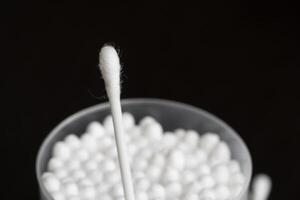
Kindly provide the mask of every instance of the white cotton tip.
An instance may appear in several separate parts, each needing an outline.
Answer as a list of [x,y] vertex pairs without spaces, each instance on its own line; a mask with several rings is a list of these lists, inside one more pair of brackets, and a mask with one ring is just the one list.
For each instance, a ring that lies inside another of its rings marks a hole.
[[197,160],[198,163],[205,163],[207,161],[207,157],[208,157],[207,153],[201,149],[196,149],[194,152],[193,156],[195,160]]
[[154,181],[158,180],[161,174],[161,168],[160,168],[156,166],[151,166],[146,169],[146,174],[150,180]]
[[196,131],[192,130],[188,130],[183,138],[184,142],[191,148],[196,148],[200,137],[199,138],[199,134]]
[[61,187],[59,180],[51,173],[44,173],[42,176],[42,180],[44,184],[44,185],[48,192],[53,193],[58,192],[60,189],[60,185]]
[[166,194],[164,193],[166,193],[165,189],[162,185],[158,184],[154,184],[154,186],[153,184],[149,190],[148,194],[151,200],[152,199],[164,199]]
[[174,131],[174,133],[178,139],[179,139],[183,138],[186,134],[186,131],[183,129],[179,129],[181,128],[177,129]]
[[102,124],[96,121],[94,121],[90,123],[89,124],[87,127],[87,133],[88,133],[95,138],[100,138],[105,134],[105,130],[103,126],[101,125]]
[[115,197],[119,197],[124,196],[124,194],[123,187],[121,183],[117,183],[119,184],[115,184],[112,188],[111,191],[111,195]]
[[48,163],[48,170],[50,171],[54,171],[60,169],[64,166],[64,163],[61,159],[57,158],[53,157],[55,158],[51,158]]
[[94,183],[87,177],[84,178],[78,181],[78,186],[81,188],[90,187],[94,186]]
[[216,182],[212,176],[210,175],[203,175],[200,179],[199,181],[204,185],[204,188],[211,188],[215,186]]
[[87,174],[87,175],[91,181],[95,184],[98,184],[102,182],[104,177],[103,173],[101,171],[97,170],[93,171],[92,171]]
[[69,197],[73,196],[77,196],[79,194],[79,190],[77,184],[73,182],[67,182],[69,183],[65,183],[63,186],[63,191],[65,195]]
[[146,191],[150,188],[151,184],[151,183],[148,179],[144,178],[137,178],[136,180],[135,178],[134,184],[136,191]]
[[230,191],[228,187],[224,185],[219,185],[215,187],[213,191],[214,191],[216,198],[222,200],[227,200],[230,196]]
[[76,196],[71,196],[73,197],[69,197],[68,200],[80,200],[80,198]]
[[148,199],[148,194],[145,192],[144,192],[138,191],[140,192],[136,192],[135,197],[137,200],[148,200],[149,198]]
[[183,199],[186,200],[199,200],[199,198],[197,194],[195,193],[191,193],[193,194],[189,194],[185,195]]
[[58,169],[54,171],[54,173],[55,177],[56,177],[61,180],[67,177],[68,175],[68,171],[66,169],[62,168],[60,169]]
[[180,196],[183,190],[182,185],[181,186],[180,182],[173,182],[171,183],[170,183],[165,186],[166,194],[167,198],[171,198],[170,199],[176,198]]
[[86,149],[80,148],[82,149],[79,149],[74,152],[74,159],[78,159],[80,162],[84,162],[89,159],[90,155],[88,151]]
[[71,151],[69,147],[63,142],[58,142],[54,145],[53,150],[53,156],[59,158],[63,160],[67,160],[70,156],[71,155]]
[[204,190],[200,192],[199,197],[199,199],[208,200],[215,200],[216,198],[216,196],[213,190],[209,189],[204,189]]
[[132,129],[130,128],[134,127],[135,123],[135,119],[133,115],[131,113],[125,112],[123,114],[123,125],[125,130]]
[[202,189],[203,191],[204,187],[203,183],[202,183],[199,181],[195,181],[191,183],[185,187],[185,192],[186,194],[199,193]]
[[147,160],[151,157],[153,153],[152,149],[148,147],[143,147],[145,148],[140,149],[136,156]]
[[152,124],[147,124],[143,126],[143,131],[142,131],[143,133],[148,139],[153,140],[158,140],[162,138],[163,132],[162,126],[158,123],[150,123]]
[[199,141],[199,147],[208,153],[210,153],[218,143],[219,143],[220,139],[218,135],[214,133],[207,133],[203,135]]
[[174,149],[175,150],[170,151],[168,157],[168,164],[175,168],[179,170],[183,170],[185,166],[185,157],[182,151]]
[[209,175],[211,173],[211,169],[207,163],[201,163],[203,164],[199,164],[194,170],[198,177],[204,176],[205,175]]
[[176,146],[177,141],[178,141],[176,136],[173,133],[169,132],[165,132],[167,133],[163,134],[163,137],[161,141],[161,144],[158,144],[162,147],[160,148],[170,148],[174,146],[175,144]]
[[65,167],[66,170],[70,172],[71,171],[73,171],[79,169],[81,166],[81,164],[79,160],[77,159],[70,159],[70,160],[66,162],[64,167]]
[[235,173],[239,173],[241,170],[240,165],[237,161],[233,160],[232,160],[228,162],[227,165],[228,169],[231,174]]
[[110,46],[106,46],[102,47],[99,56],[99,65],[103,78],[105,82],[106,90],[108,94],[109,98],[111,96],[110,92],[112,91],[117,92],[113,95],[120,95],[120,72],[121,68],[118,54],[114,47]]
[[230,176],[227,166],[225,164],[221,164],[216,166],[215,166],[212,171],[212,175],[214,179],[215,179],[218,184],[227,184],[228,180],[229,182]]
[[253,180],[252,187],[252,199],[255,200],[267,200],[268,197],[270,193],[272,184],[270,177],[264,174],[259,174],[261,175],[256,175]]
[[120,173],[117,171],[108,171],[110,172],[106,172],[104,175],[104,179],[103,179],[105,182],[110,184],[113,185],[120,181],[121,177]]
[[114,129],[112,116],[110,115],[108,115],[103,121],[103,125],[107,133],[112,134],[114,134]]
[[98,148],[102,151],[103,151],[108,148],[112,146],[115,146],[115,143],[112,137],[108,136],[101,138],[98,142]]
[[185,184],[189,184],[197,179],[197,175],[191,170],[185,170],[182,175],[181,180],[182,184],[187,185]]
[[84,170],[80,169],[76,170],[75,170],[70,173],[70,177],[76,181],[78,181],[86,177],[86,174]]
[[102,182],[102,183],[97,185],[96,188],[96,190],[97,196],[101,196],[101,200],[102,198],[102,196],[106,195],[109,191],[111,189],[112,185],[111,185],[106,182]]
[[140,119],[139,125],[141,128],[145,127],[145,126],[150,124],[157,123],[155,119],[154,118],[150,116],[148,116],[144,117],[141,121]]
[[245,179],[244,175],[240,172],[239,173],[235,173],[230,175],[229,184],[230,185],[232,185],[241,184],[241,185],[245,183]]
[[95,160],[91,159],[87,161],[83,164],[83,168],[88,172],[95,170],[98,168],[98,164]]
[[175,168],[171,167],[167,167],[162,173],[162,175],[161,179],[162,183],[166,184],[172,182],[178,181],[180,179],[180,175],[179,171]]
[[83,147],[91,153],[95,152],[96,151],[98,146],[97,142],[95,138],[89,134],[83,134],[81,138],[82,144]]
[[108,159],[104,160],[104,161],[100,163],[99,169],[102,170],[104,171],[102,172],[107,172],[114,171],[117,167],[115,162],[111,159]]
[[150,160],[151,165],[154,165],[161,168],[163,167],[166,161],[165,162],[165,157],[161,154],[156,154],[152,155],[152,156]]
[[71,134],[67,136],[66,137],[64,141],[67,146],[71,149],[76,149],[80,147],[81,146],[81,142],[79,138],[77,138],[79,137],[73,134]]
[[209,158],[211,165],[216,165],[222,163],[228,162],[230,160],[231,156],[230,150],[228,146],[225,142],[219,142],[212,151]]
[[80,189],[80,195],[81,199],[94,199],[96,194],[96,191],[93,186],[87,186]]
[[55,192],[57,193],[53,193],[52,196],[54,200],[66,200],[66,199],[63,193],[61,192]]
[[147,160],[142,157],[136,156],[133,161],[132,168],[134,171],[138,171],[143,170],[148,166],[148,164]]

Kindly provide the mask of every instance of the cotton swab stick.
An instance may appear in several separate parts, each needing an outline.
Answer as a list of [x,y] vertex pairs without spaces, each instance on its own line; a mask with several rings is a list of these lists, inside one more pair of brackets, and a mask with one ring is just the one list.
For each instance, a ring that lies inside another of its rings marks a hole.
[[120,165],[121,176],[122,180],[123,188],[126,200],[134,200],[134,194],[132,178],[130,168],[129,161],[127,156],[128,154],[127,147],[125,142],[123,126],[122,117],[122,113],[120,99],[120,72],[121,68],[118,55],[115,49],[111,46],[103,46],[100,52],[99,65],[105,84],[107,94],[110,102],[113,121],[114,126],[115,136],[117,147],[118,157]]

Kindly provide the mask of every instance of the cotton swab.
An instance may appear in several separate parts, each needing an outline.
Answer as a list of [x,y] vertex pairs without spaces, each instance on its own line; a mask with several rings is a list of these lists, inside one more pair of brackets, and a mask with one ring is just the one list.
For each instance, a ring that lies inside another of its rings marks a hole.
[[254,177],[252,185],[252,200],[267,200],[271,190],[272,181],[271,181],[270,177],[264,174],[259,174]]
[[124,192],[126,200],[134,200],[134,194],[132,178],[129,163],[126,144],[125,140],[124,133],[122,118],[122,113],[120,99],[120,72],[121,68],[118,55],[115,49],[111,46],[103,46],[100,52],[99,65],[105,84],[107,94],[110,102],[114,128],[115,132],[115,137],[116,141],[121,174],[123,187]]

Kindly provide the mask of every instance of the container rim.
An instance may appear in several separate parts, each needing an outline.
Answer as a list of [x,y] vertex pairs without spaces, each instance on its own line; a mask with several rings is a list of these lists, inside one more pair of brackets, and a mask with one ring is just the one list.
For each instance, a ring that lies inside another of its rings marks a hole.
[[[226,127],[229,133],[235,136],[239,143],[245,147],[245,153],[249,160],[249,165],[250,163],[248,174],[244,174],[246,179],[246,182],[241,192],[235,199],[241,199],[249,187],[252,175],[252,160],[251,155],[247,146],[243,140],[237,132],[221,119],[214,115],[202,109],[195,106],[180,102],[171,100],[156,98],[125,98],[121,100],[121,104],[124,105],[140,103],[147,103],[165,105],[171,105],[183,108],[187,110],[195,111],[200,113],[207,118],[218,123],[222,126]],[[41,168],[42,157],[47,145],[59,130],[66,125],[74,120],[90,113],[96,110],[105,108],[110,106],[109,102],[102,102],[102,103],[91,106],[80,110],[69,116],[62,121],[56,126],[50,132],[43,141],[38,151],[37,158],[35,164],[35,169],[37,181],[41,191],[45,195],[47,199],[53,200],[52,196],[49,193],[42,182],[41,177],[42,173]]]

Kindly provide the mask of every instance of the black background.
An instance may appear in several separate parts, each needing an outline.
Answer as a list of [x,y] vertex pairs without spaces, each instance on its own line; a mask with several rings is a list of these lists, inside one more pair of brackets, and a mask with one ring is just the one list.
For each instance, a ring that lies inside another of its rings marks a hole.
[[2,123],[0,148],[3,154],[1,181],[3,185],[0,194],[0,199],[38,199],[38,188],[35,177],[34,164],[39,145],[53,127],[69,115],[83,108],[106,101],[104,86],[97,66],[99,49],[105,42],[110,42],[120,49],[120,54],[123,65],[123,98],[138,97],[150,97],[163,98],[180,101],[200,107],[215,114],[224,120],[238,131],[247,144],[252,154],[254,163],[254,173],[265,172],[273,178],[274,186],[270,200],[299,199],[299,183],[300,173],[299,156],[300,108],[299,87],[300,82],[299,25],[298,7],[287,1],[276,2],[254,1],[206,1],[191,5],[187,2],[171,3],[117,3],[113,5],[68,1],[37,2],[19,1],[3,7],[6,12],[2,26],[4,57],[1,62],[1,107]]

